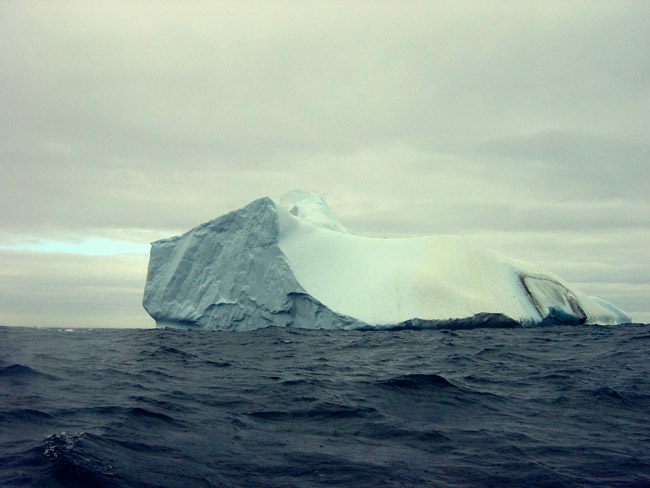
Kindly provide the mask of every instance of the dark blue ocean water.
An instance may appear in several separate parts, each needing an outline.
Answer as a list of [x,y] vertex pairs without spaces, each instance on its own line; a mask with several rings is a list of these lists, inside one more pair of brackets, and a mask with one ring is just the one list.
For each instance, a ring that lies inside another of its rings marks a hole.
[[650,324],[613,327],[594,326],[511,329],[364,331],[323,331],[266,329],[245,333],[169,330],[0,328],[0,487],[511,487],[650,487]]

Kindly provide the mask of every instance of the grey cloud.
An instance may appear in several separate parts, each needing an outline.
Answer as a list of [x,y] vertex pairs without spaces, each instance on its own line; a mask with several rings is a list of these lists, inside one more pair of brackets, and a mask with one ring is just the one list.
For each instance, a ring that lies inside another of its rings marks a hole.
[[[220,15],[224,6],[203,12],[213,26],[203,19],[184,25],[170,20],[166,15],[182,15],[182,8],[151,15],[148,29],[125,28],[84,30],[70,21],[62,24],[71,31],[64,36],[60,24],[42,17],[44,33],[32,32],[43,48],[14,84],[25,100],[37,95],[32,108],[40,113],[47,128],[100,124],[95,130],[107,135],[117,131],[166,136],[190,142],[220,138],[251,143],[266,135],[282,148],[282,141],[298,146],[338,148],[372,143],[383,137],[427,137],[481,130],[497,131],[512,118],[521,125],[520,115],[550,124],[549,106],[579,113],[591,107],[604,109],[614,81],[628,113],[636,93],[621,83],[620,59],[641,58],[648,53],[641,36],[648,34],[636,16],[627,14],[625,28],[613,22],[603,25],[602,9],[574,9],[586,17],[580,24],[570,9],[553,20],[548,11],[531,7],[502,10],[493,6],[459,11],[447,4],[437,8],[418,3],[409,16],[393,3],[382,8],[324,9],[310,3],[297,17],[262,11],[256,16],[249,12],[235,16],[242,31],[224,28],[233,16]],[[543,22],[518,25],[529,16],[540,16],[544,21],[555,20],[553,31]],[[597,94],[585,94],[577,86],[603,83]],[[573,89],[557,78],[558,73],[573,77]],[[572,46],[581,40],[590,51]],[[54,46],[43,38],[48,33],[53,38]],[[622,80],[640,78],[634,72]],[[459,23],[456,29],[449,27],[449,20]],[[269,13],[269,23],[259,20]],[[23,34],[24,44],[33,40]],[[558,101],[557,90],[566,95]],[[33,113],[28,122],[39,120]],[[33,83],[37,77],[44,86]],[[586,103],[576,107],[577,99]]]
[[88,256],[71,254],[0,250],[0,324],[22,326],[56,326],[63,327],[76,326],[95,327],[154,326],[142,308],[141,303],[147,261],[145,257],[111,256]]
[[506,204],[496,203],[470,203],[455,202],[424,205],[420,205],[416,214],[387,212],[375,212],[371,209],[363,216],[354,220],[354,224],[364,232],[371,233],[382,226],[402,234],[472,233],[477,231],[494,230],[515,232],[536,230],[541,232],[570,230],[581,231],[615,229],[622,233],[639,227],[646,228],[650,225],[650,214],[648,205],[629,205],[605,202],[601,204],[579,205],[556,203],[521,204],[516,202]]
[[[647,2],[471,2],[300,2],[248,3],[214,2],[0,2],[0,186],[0,243],[42,238],[77,239],[90,235],[141,240],[175,234],[264,195],[277,196],[296,186],[322,191],[343,222],[357,232],[376,235],[510,233],[530,236],[526,245],[534,249],[541,232],[575,231],[595,240],[605,232],[631,232],[648,227],[647,169],[650,157],[650,29],[650,8]],[[618,254],[622,264],[627,247],[624,242]]]
[[[521,165],[538,166],[540,171],[532,171],[538,176],[542,177],[541,183],[552,193],[556,188],[569,194],[587,197],[609,198],[614,197],[647,197],[646,179],[650,160],[650,140],[632,140],[609,136],[599,136],[577,131],[545,131],[530,136],[493,139],[476,144],[477,155],[491,155],[512,160]],[[539,166],[540,162],[548,164]],[[567,182],[571,187],[567,188]]]

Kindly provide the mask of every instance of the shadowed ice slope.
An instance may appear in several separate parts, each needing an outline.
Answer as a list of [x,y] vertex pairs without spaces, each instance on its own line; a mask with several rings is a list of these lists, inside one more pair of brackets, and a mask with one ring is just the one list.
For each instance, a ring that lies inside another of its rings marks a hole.
[[573,289],[560,278],[533,265],[502,257],[465,238],[454,236],[384,239],[356,236],[347,231],[318,194],[295,190],[282,197],[281,204],[269,198],[259,199],[243,208],[201,225],[183,235],[153,242],[143,304],[159,325],[185,326],[227,330],[247,330],[270,326],[316,328],[399,327],[457,327],[534,325],[542,322],[615,324],[630,321],[623,311],[600,299],[592,299]]

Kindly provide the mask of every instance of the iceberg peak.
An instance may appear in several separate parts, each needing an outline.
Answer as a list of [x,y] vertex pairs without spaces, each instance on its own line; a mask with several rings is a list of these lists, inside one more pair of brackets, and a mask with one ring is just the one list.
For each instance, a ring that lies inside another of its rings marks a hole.
[[317,227],[344,233],[351,233],[348,229],[344,227],[334,213],[329,207],[322,196],[315,192],[298,189],[294,189],[284,194],[280,199],[280,204],[291,214]]

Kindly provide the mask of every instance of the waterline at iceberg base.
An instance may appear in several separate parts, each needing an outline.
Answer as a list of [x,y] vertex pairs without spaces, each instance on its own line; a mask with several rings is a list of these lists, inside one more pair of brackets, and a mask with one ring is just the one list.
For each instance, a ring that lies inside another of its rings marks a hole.
[[278,201],[267,197],[261,198],[240,209],[198,226],[182,235],[152,242],[143,306],[159,326],[187,327],[221,330],[251,330],[270,326],[325,329],[388,328],[453,328],[530,326],[545,323],[577,324],[616,324],[630,322],[626,313],[606,301],[584,295],[557,276],[531,264],[502,257],[462,236],[440,236],[391,239],[357,236],[346,229],[318,194],[294,189]]

